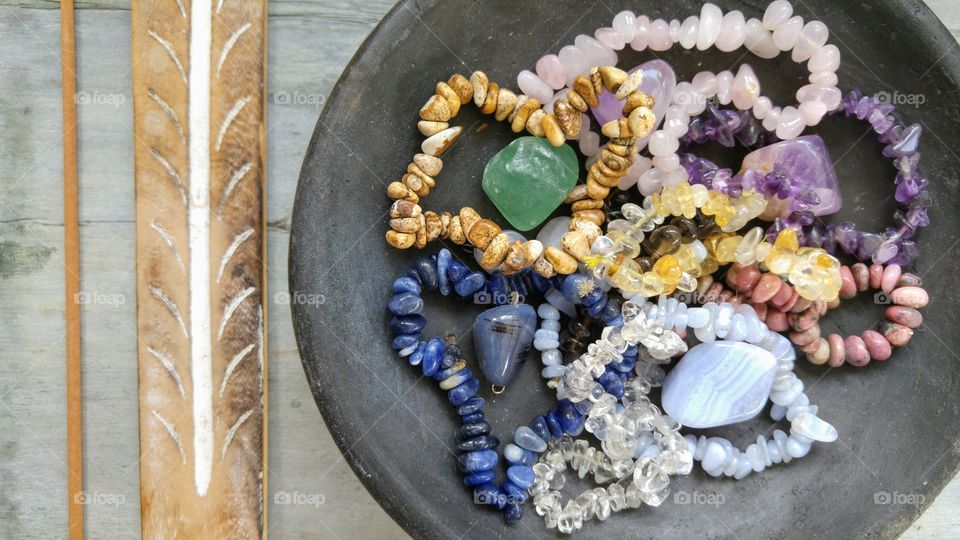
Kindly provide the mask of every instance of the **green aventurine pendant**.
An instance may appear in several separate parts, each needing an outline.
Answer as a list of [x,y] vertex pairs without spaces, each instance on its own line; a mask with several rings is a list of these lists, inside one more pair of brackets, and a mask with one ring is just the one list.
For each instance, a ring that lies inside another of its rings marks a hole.
[[516,139],[495,155],[485,167],[482,184],[483,190],[510,224],[519,231],[528,231],[542,223],[563,201],[577,182],[579,164],[574,150],[566,144],[554,148],[546,139],[528,136]]

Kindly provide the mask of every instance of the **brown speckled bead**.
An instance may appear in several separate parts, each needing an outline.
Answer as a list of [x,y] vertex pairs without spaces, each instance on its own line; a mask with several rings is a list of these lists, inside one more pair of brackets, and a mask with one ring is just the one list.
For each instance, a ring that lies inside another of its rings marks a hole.
[[882,265],[876,264],[872,264],[869,268],[869,285],[871,289],[880,289],[881,285],[884,268]]
[[792,307],[788,307],[784,306],[784,311],[787,311],[795,313],[799,313],[804,311],[809,308],[813,303],[809,300],[798,296],[797,300],[793,303]]
[[783,285],[783,281],[777,276],[773,274],[767,273],[761,276],[751,293],[751,298],[758,303],[765,303],[773,298],[781,289]]
[[845,299],[850,299],[856,296],[858,290],[856,282],[850,268],[846,266],[841,266],[840,270],[841,282],[841,286],[839,294],[840,298]]
[[883,335],[873,330],[865,330],[861,336],[872,359],[879,361],[883,361],[889,358],[892,353],[891,345]]
[[885,317],[891,322],[896,323],[914,329],[918,328],[923,322],[923,316],[918,310],[906,306],[896,305],[891,305],[885,311]]
[[815,349],[807,354],[807,359],[815,365],[823,365],[829,360],[830,354],[830,347],[827,340],[823,338],[817,340]]
[[799,332],[804,331],[817,324],[820,314],[815,305],[800,313],[790,313],[788,316],[788,322],[793,329]]
[[767,317],[768,313],[768,308],[766,304],[761,302],[752,301],[750,304],[753,308],[761,321],[765,321]]
[[904,273],[900,275],[897,283],[897,287],[914,286],[922,286],[922,279],[918,276],[914,274],[910,273]]
[[858,292],[864,292],[868,290],[870,285],[870,275],[868,267],[862,263],[857,263],[849,267],[854,278]]
[[828,336],[827,340],[830,348],[830,353],[828,361],[829,366],[835,368],[842,366],[845,360],[845,347],[843,337],[835,333]]
[[805,330],[801,331],[796,331],[790,332],[789,337],[792,342],[802,348],[819,339],[820,337],[820,330],[819,326],[814,324]]
[[916,309],[924,308],[929,302],[929,295],[924,289],[919,287],[907,286],[894,289],[891,294],[891,298],[894,303]]
[[880,327],[880,332],[893,347],[903,347],[909,342],[913,335],[914,331],[906,326],[890,322],[883,322]]
[[859,367],[865,366],[870,361],[870,357],[863,339],[859,336],[849,336],[844,339],[844,345],[846,362],[854,366]]
[[705,295],[704,295],[702,303],[717,302],[724,289],[722,284],[714,282],[708,289]]

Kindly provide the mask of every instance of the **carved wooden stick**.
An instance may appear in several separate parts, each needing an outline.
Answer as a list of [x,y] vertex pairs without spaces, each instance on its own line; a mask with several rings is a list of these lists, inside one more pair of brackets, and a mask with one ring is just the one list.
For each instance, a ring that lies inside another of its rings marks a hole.
[[266,8],[264,0],[142,1],[133,3],[133,57],[136,169],[142,533],[144,537],[252,538],[265,536],[266,382],[264,244],[264,112],[266,32]]

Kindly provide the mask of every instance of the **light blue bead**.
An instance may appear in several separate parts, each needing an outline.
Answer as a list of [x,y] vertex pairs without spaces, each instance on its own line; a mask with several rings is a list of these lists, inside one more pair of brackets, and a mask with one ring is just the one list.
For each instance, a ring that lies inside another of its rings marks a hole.
[[527,357],[536,326],[536,315],[534,309],[527,304],[499,306],[485,311],[476,318],[473,329],[475,350],[480,367],[489,382],[494,385],[506,386],[513,380]]
[[534,484],[535,476],[533,469],[531,467],[514,465],[507,469],[507,476],[511,482],[522,488],[528,488]]
[[532,429],[526,426],[521,426],[514,432],[514,443],[521,448],[534,452],[541,453],[547,449],[547,443],[537,435],[535,433]]
[[541,376],[548,379],[563,376],[566,370],[566,366],[562,365],[549,365],[541,370]]

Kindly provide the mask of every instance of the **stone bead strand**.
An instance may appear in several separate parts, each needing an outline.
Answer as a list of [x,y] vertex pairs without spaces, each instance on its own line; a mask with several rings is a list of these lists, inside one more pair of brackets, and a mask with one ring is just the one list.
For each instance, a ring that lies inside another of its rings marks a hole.
[[926,209],[933,205],[931,196],[926,187],[929,180],[919,172],[919,146],[923,128],[920,124],[905,125],[896,119],[894,106],[881,100],[875,96],[865,96],[858,90],[853,90],[842,102],[841,110],[847,118],[852,116],[869,123],[884,145],[883,156],[891,160],[896,170],[894,198],[899,206],[894,215],[894,225],[879,233],[859,231],[852,222],[843,222],[835,225],[809,224],[803,230],[804,245],[821,246],[833,253],[843,252],[854,256],[860,260],[870,260],[874,263],[908,265],[918,257],[918,249],[913,239],[919,230],[928,226],[930,222]]
[[[739,295],[739,301],[750,303],[773,331],[790,331],[788,338],[806,354],[807,360],[816,365],[828,364],[832,367],[840,367],[845,362],[857,367],[865,366],[870,360],[883,361],[889,359],[895,348],[905,347],[924,320],[920,311],[929,303],[929,295],[922,287],[921,279],[914,274],[902,273],[900,266],[857,263],[851,267],[843,266],[841,272],[843,282],[838,300],[830,303],[822,302],[805,303],[794,294],[780,292],[793,290],[775,276],[763,274],[755,267],[732,267],[726,277],[727,284]],[[836,308],[842,299],[853,299],[858,292],[877,291],[874,302],[890,304],[885,311],[886,320],[877,330],[867,329],[859,335],[844,337],[837,333],[823,338],[818,321],[826,314],[827,310]]]
[[[831,442],[837,439],[836,429],[828,423],[817,417],[817,407],[810,404],[802,382],[794,373],[795,353],[792,345],[787,338],[767,328],[751,306],[743,304],[738,306],[728,303],[709,303],[700,308],[689,308],[684,322],[676,317],[681,311],[679,302],[661,297],[659,304],[646,303],[643,309],[648,318],[659,321],[666,326],[678,328],[684,325],[694,330],[697,339],[706,344],[719,339],[728,342],[745,342],[769,351],[776,361],[776,370],[770,400],[775,404],[771,416],[777,416],[782,411],[791,422],[790,434],[777,430],[772,441],[761,436],[744,451],[737,449],[725,437],[696,438],[686,435],[689,450],[707,473],[715,477],[723,475],[739,480],[754,472],[759,472],[772,465],[802,457],[808,453],[813,442]],[[667,410],[671,380],[669,375],[664,387],[664,406]]]

